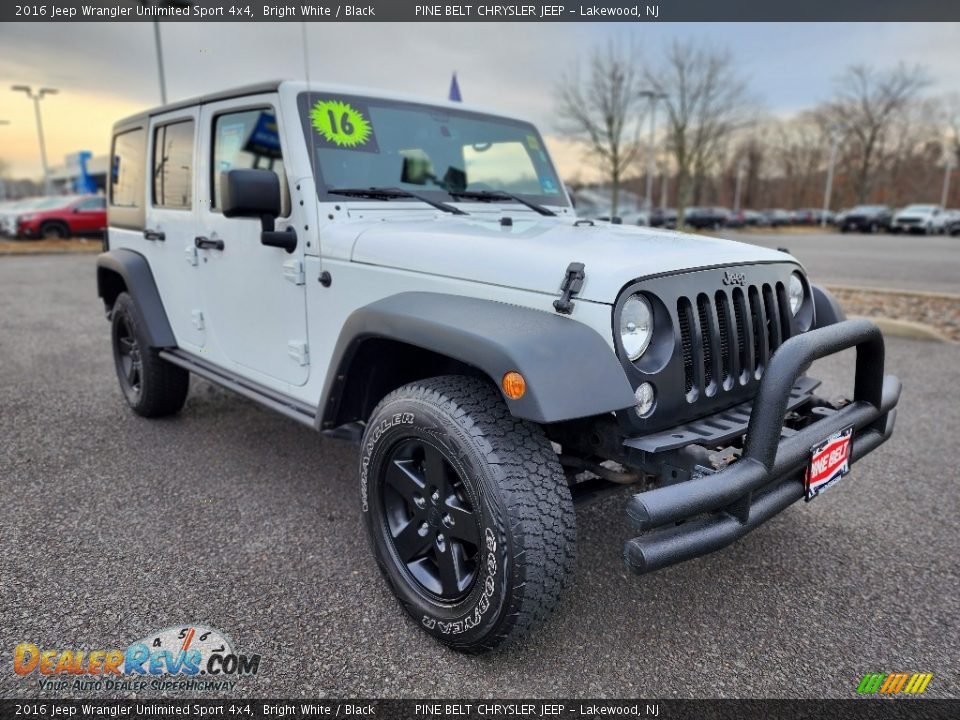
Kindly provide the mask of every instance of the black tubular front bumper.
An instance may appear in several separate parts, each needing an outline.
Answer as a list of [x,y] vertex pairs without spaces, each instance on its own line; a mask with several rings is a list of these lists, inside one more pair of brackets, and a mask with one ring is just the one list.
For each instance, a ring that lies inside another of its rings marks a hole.
[[[771,358],[753,405],[742,456],[726,468],[714,474],[640,493],[628,501],[627,516],[642,534],[624,545],[624,561],[632,571],[642,574],[706,554],[729,545],[804,496],[803,479],[813,446],[836,432],[853,425],[851,462],[857,461],[887,440],[892,433],[901,386],[895,375],[884,376],[884,342],[878,326],[866,320],[847,320],[788,339]],[[856,372],[854,398],[849,405],[783,438],[783,423],[790,391],[805,367],[815,360],[856,346]]]

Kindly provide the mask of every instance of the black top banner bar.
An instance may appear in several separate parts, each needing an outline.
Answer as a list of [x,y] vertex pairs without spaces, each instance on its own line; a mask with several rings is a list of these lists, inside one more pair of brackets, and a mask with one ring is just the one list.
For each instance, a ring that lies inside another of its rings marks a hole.
[[576,700],[471,700],[431,699],[413,700],[233,699],[136,700],[0,700],[2,718],[61,718],[72,720],[123,718],[134,720],[162,717],[183,718],[232,718],[236,720],[258,720],[278,718],[285,720],[345,719],[350,720],[384,719],[421,720],[577,720],[589,718],[626,718],[634,720],[844,720],[956,720],[960,701],[911,699],[897,700]]
[[755,0],[652,0],[648,3],[629,0],[598,0],[582,2],[567,0],[522,0],[518,2],[466,0],[443,2],[435,0],[359,0],[349,3],[324,0],[249,2],[242,0],[42,0],[31,2],[0,2],[0,21],[55,22],[207,21],[412,22],[618,22],[624,23],[758,21],[960,21],[960,2],[945,0]]

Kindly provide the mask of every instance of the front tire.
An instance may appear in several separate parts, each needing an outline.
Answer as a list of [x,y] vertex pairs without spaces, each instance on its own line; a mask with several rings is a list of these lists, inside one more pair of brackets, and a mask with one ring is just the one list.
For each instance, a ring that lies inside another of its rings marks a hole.
[[406,385],[387,396],[374,411],[366,427],[361,454],[361,501],[371,544],[381,570],[399,601],[424,631],[453,648],[471,652],[484,652],[526,635],[553,614],[574,563],[575,519],[569,488],[551,445],[538,426],[513,417],[496,389],[483,380],[460,376],[443,376]]
[[189,372],[163,360],[156,349],[151,347],[144,330],[144,323],[138,308],[129,294],[122,291],[115,300],[111,315],[112,328],[111,335],[113,354],[118,380],[126,402],[135,413],[144,417],[155,418],[177,413],[184,405],[189,387]]

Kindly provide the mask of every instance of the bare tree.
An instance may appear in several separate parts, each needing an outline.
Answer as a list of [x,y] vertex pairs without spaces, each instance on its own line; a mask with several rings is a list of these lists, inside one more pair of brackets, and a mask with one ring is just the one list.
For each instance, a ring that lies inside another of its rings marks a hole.
[[742,123],[741,113],[746,103],[745,86],[734,71],[732,56],[727,52],[705,47],[700,43],[675,41],[668,50],[662,67],[646,70],[646,80],[653,90],[666,96],[664,102],[667,110],[668,138],[677,174],[677,205],[678,221],[682,221],[683,211],[690,202],[696,183],[714,169],[722,148],[732,131]]
[[823,192],[822,177],[830,144],[828,125],[815,112],[805,112],[787,120],[776,122],[774,133],[774,141],[771,148],[775,166],[784,180],[784,199],[787,206],[796,208],[804,206],[818,205]]
[[891,126],[898,117],[929,83],[926,72],[923,68],[901,64],[891,70],[881,71],[862,65],[851,66],[838,80],[837,93],[829,108],[833,122],[844,130],[849,150],[854,156],[854,184],[856,201],[865,203],[872,187],[878,164],[888,142]]
[[597,161],[611,188],[611,214],[617,214],[621,186],[627,172],[640,154],[639,130],[643,119],[641,77],[637,69],[638,61],[633,49],[626,49],[613,42],[603,47],[595,48],[590,56],[586,75],[582,76],[578,65],[565,74],[557,90],[557,112],[562,132],[580,141]]

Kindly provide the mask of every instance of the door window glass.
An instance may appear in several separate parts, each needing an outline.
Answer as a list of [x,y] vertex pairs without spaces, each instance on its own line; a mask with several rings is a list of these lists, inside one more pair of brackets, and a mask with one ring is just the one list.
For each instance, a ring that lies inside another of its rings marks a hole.
[[214,139],[212,168],[213,208],[220,207],[220,174],[231,169],[264,169],[273,171],[279,178],[282,202],[281,216],[288,216],[290,207],[287,183],[282,156],[276,113],[268,107],[218,115],[214,121]]
[[152,193],[154,206],[164,208],[189,210],[192,206],[193,155],[195,123],[190,120],[159,126],[154,130]]

